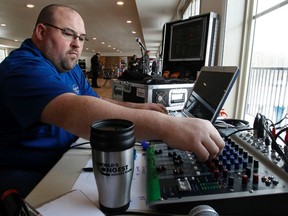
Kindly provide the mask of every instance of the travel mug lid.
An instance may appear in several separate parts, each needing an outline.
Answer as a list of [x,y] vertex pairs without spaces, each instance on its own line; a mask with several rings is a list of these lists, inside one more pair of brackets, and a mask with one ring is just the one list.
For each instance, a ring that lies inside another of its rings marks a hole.
[[90,144],[92,148],[97,150],[109,152],[122,151],[133,147],[135,143],[134,126],[132,122],[127,120],[117,119],[109,119],[97,121],[92,123],[91,127]]

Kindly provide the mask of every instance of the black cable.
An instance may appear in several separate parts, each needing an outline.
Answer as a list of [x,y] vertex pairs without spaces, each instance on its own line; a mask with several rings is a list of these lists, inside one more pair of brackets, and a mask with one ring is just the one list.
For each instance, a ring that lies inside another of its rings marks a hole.
[[244,128],[242,129],[238,129],[238,130],[233,132],[226,136],[227,138],[233,135],[234,134],[235,134],[239,132],[246,131],[253,130],[253,128]]
[[273,149],[282,157],[286,164],[287,162],[288,164],[288,158],[285,154],[281,149],[277,143],[275,139],[270,130],[268,130],[265,126],[264,128],[265,130],[269,136],[272,142]]
[[83,145],[88,144],[91,142],[89,141],[85,142],[79,143],[73,143],[70,147],[70,149],[91,149],[91,147],[80,147]]

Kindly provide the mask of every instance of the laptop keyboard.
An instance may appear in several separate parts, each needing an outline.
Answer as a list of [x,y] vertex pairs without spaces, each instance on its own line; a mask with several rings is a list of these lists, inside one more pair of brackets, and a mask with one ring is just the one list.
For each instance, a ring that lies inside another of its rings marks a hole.
[[168,114],[172,116],[179,117],[186,117],[186,115],[183,115],[185,114],[180,111],[169,111]]

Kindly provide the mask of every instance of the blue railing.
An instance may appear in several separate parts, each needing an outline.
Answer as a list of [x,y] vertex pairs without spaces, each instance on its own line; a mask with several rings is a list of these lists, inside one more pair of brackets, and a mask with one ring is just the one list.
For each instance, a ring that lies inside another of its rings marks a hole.
[[[264,115],[275,123],[284,117],[288,112],[288,67],[252,67],[251,69],[248,86],[248,90],[247,94],[246,103],[245,116],[248,115],[255,117],[258,112]],[[282,124],[288,124],[287,118]]]

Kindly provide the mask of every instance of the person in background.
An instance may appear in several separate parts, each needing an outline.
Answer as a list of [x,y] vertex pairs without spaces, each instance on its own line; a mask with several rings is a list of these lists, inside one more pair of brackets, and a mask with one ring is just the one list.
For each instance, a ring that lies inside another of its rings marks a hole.
[[209,121],[194,118],[180,118],[168,116],[165,106],[153,103],[134,103],[118,101],[107,98],[101,98],[88,83],[77,62],[82,52],[84,44],[87,39],[84,22],[80,14],[74,9],[68,6],[53,4],[42,9],[36,22],[31,38],[26,39],[19,48],[13,51],[0,63],[0,194],[10,188],[17,189],[22,197],[26,197],[30,192],[79,137],[89,140],[91,124],[96,121],[107,119],[124,119],[133,122],[136,140],[161,140],[170,146],[182,150],[186,150],[195,153],[200,161],[210,160],[218,155],[224,146],[224,142],[218,132]]
[[149,55],[150,51],[148,50],[146,50],[141,60],[142,61],[142,65],[143,73],[145,74],[149,74],[150,68],[150,59]]
[[151,70],[152,75],[157,75],[157,63],[155,59],[152,63]]
[[131,71],[138,71],[139,64],[138,62],[139,60],[137,59],[137,55],[133,55],[128,64],[128,70]]
[[140,67],[142,71],[140,71],[144,74],[149,74],[150,70],[150,59],[149,55],[150,51],[148,50],[146,50],[144,54],[141,58],[141,63]]
[[98,76],[99,76],[99,72],[101,68],[101,65],[99,61],[100,56],[100,52],[97,52],[91,59],[91,64],[92,80],[92,87],[96,88],[100,88],[97,82]]

